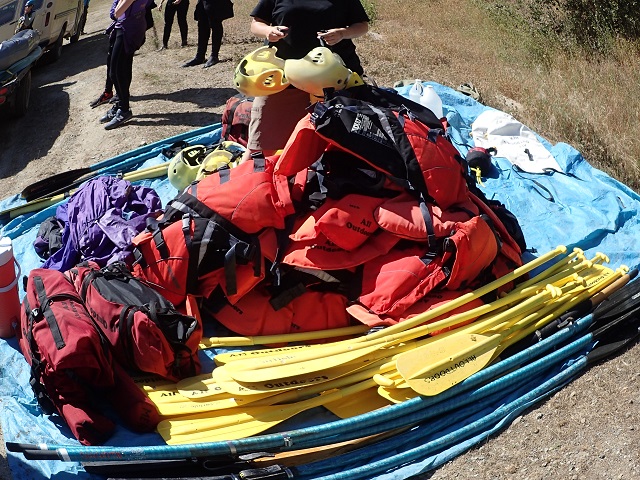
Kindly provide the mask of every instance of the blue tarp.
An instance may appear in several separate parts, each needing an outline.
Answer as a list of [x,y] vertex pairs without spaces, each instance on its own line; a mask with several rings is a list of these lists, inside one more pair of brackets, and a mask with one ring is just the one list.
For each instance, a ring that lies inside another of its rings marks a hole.
[[[582,248],[589,258],[602,251],[610,258],[609,266],[613,268],[623,265],[636,268],[640,261],[638,249],[640,196],[624,185],[588,164],[579,152],[569,145],[561,143],[553,145],[540,138],[564,171],[545,174],[529,174],[515,170],[508,159],[496,156],[493,161],[493,169],[483,180],[482,189],[488,197],[499,200],[516,215],[522,226],[529,250],[527,257],[544,253],[559,245]],[[0,340],[0,415],[5,441],[10,442],[78,445],[59,417],[42,415],[28,383],[29,369],[17,346],[15,339]],[[472,147],[471,124],[487,108],[469,97],[441,85],[429,82],[441,97],[454,143],[463,155]],[[41,263],[32,246],[40,222],[55,213],[55,206],[34,214],[16,218],[1,227],[0,233],[13,239],[16,257],[24,275]],[[428,454],[420,461],[411,463],[375,478],[402,479],[440,465],[443,461],[463,452],[491,432],[500,429],[510,419],[512,412],[497,419],[482,432],[460,437],[447,447]],[[54,461],[28,461],[20,454],[7,453],[14,480],[41,478],[70,479],[91,478],[79,464]],[[120,446],[163,445],[162,439],[156,434],[136,435],[121,427],[107,444]],[[322,409],[315,409],[313,414],[300,415],[280,426],[284,429],[333,420],[333,416]],[[173,144],[174,138],[145,149],[136,168],[151,166],[168,160],[161,154],[162,148]],[[219,129],[216,125],[182,136],[187,142],[210,144],[219,139]],[[165,204],[177,193],[165,178],[144,182],[156,190]],[[21,200],[16,196],[0,201],[0,210],[20,204]],[[202,352],[204,368],[212,368],[211,354]],[[496,399],[496,407],[486,406],[488,413],[513,398]],[[124,154],[121,164],[132,165],[132,159]],[[452,432],[464,425],[452,423],[447,429]],[[519,398],[527,392],[525,385],[514,398]],[[408,96],[409,87],[401,87],[399,92]],[[323,471],[323,475],[330,475],[341,470]],[[536,403],[534,398],[523,404]]]

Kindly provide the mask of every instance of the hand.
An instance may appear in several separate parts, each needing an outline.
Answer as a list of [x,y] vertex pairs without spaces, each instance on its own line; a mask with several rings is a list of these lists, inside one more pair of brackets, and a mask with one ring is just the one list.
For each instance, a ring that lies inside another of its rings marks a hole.
[[288,33],[289,28],[285,26],[270,26],[268,31],[266,37],[269,42],[276,42],[286,37]]
[[318,38],[323,40],[327,45],[331,46],[336,44],[346,38],[346,29],[342,28],[334,29],[323,31],[317,33]]

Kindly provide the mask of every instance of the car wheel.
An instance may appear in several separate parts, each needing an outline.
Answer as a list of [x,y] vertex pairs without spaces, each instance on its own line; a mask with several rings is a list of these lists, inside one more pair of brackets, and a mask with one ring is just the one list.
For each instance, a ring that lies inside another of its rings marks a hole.
[[84,30],[86,23],[86,17],[87,19],[86,11],[83,11],[83,12],[78,23],[76,31],[70,38],[70,43],[76,43],[79,39],[81,35]]
[[66,25],[64,25],[54,46],[52,49],[53,59],[51,60],[56,61],[62,56],[63,41],[64,39],[64,33],[66,29]]

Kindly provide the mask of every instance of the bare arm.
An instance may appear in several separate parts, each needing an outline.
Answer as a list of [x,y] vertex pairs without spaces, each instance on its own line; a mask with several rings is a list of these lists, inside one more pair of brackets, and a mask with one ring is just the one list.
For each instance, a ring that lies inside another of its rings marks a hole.
[[284,26],[276,26],[270,25],[265,21],[259,18],[253,17],[250,29],[253,34],[258,37],[265,38],[270,42],[276,42],[281,39],[286,37],[288,33],[288,27]]
[[123,15],[135,0],[120,0],[118,3],[114,12],[116,18],[118,18]]
[[360,23],[355,23],[347,27],[341,28],[331,29],[325,32],[318,32],[318,37],[323,39],[329,46],[334,45],[345,39],[352,39],[357,38],[366,34],[369,26],[368,22],[358,22]]

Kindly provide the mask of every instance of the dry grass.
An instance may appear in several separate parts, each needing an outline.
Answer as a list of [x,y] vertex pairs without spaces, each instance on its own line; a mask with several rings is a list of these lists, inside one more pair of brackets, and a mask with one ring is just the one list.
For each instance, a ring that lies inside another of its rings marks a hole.
[[[516,28],[503,16],[503,21],[480,7],[471,0],[453,0],[435,3],[422,0],[368,0],[375,10],[375,19],[367,36],[356,42],[368,74],[380,85],[389,86],[399,80],[421,78],[454,87],[464,82],[472,82],[478,87],[486,104],[507,111],[552,142],[565,142],[577,147],[590,162],[640,192],[640,140],[637,134],[640,109],[640,73],[636,46],[620,42],[609,57],[590,60],[578,55],[567,53],[532,35],[523,28]],[[256,44],[248,32],[249,14],[255,0],[236,0],[236,21],[228,27],[236,41],[241,37],[246,45],[238,51],[238,59]]]

